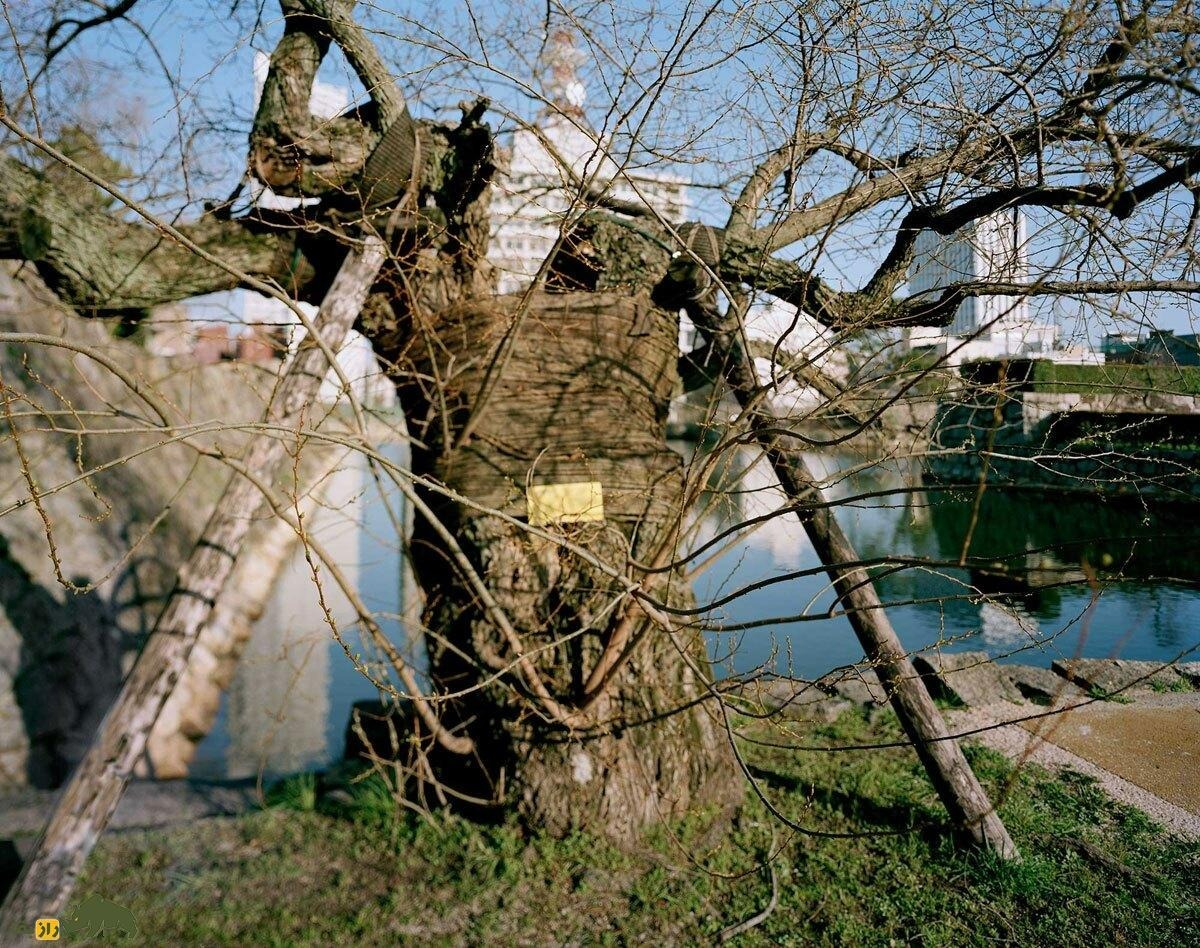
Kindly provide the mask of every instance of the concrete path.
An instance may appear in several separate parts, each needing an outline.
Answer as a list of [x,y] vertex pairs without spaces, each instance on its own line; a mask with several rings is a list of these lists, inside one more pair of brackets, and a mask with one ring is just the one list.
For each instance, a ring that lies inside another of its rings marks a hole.
[[[205,817],[237,814],[257,808],[260,798],[254,780],[214,784],[179,780],[164,781],[136,780],[130,783],[109,826],[113,829],[149,828],[184,823]],[[11,795],[0,796],[0,839],[39,833],[48,818],[57,795],[56,791],[26,789]]]
[[1028,760],[1050,767],[1069,767],[1096,778],[1113,797],[1143,810],[1167,828],[1191,838],[1200,838],[1200,693],[1161,693],[1138,691],[1125,693],[1130,702],[1099,701],[1064,706],[1060,713],[1042,717],[1050,708],[1029,703],[994,702],[983,706],[947,713],[948,723],[958,733],[988,728],[972,737],[1018,761]]

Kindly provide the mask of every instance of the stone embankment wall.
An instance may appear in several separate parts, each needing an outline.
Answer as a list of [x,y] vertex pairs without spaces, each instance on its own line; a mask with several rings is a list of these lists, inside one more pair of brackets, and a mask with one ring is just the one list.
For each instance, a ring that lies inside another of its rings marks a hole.
[[[191,546],[229,474],[228,469],[152,426],[159,424],[147,405],[110,371],[83,353],[48,345],[9,342],[0,346],[0,441],[0,659],[0,787],[57,785],[82,756],[172,585],[177,566]],[[0,264],[0,331],[47,334],[92,348],[113,360],[170,409],[174,424],[191,424],[193,442],[239,454],[246,438],[226,426],[258,418],[271,381],[270,368],[243,364],[204,366],[155,358],[134,342],[114,338],[109,323],[81,318],[61,306],[28,268]],[[217,693],[237,654],[236,635],[208,632],[190,673],[188,710],[177,707],[156,733],[159,751],[164,751],[173,732],[195,734],[215,710]]]
[[[1167,448],[1151,443],[1135,443],[1144,419],[1200,416],[1200,397],[1159,393],[1098,393],[1040,392],[992,386],[956,394],[939,402],[925,467],[933,478],[949,483],[1017,484],[1059,490],[1147,496],[1172,500],[1200,500],[1200,450]],[[1118,447],[1079,441],[1070,420],[1084,415],[1107,420],[1126,429],[1131,442]]]

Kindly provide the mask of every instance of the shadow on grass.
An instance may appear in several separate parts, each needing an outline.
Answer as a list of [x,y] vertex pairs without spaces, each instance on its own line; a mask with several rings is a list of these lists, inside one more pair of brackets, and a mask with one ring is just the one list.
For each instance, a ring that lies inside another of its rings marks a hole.
[[817,786],[795,777],[757,765],[750,765],[748,769],[754,778],[775,789],[799,795],[829,810],[840,813],[847,818],[891,830],[913,833],[933,847],[954,837],[952,828],[946,821],[931,819],[925,811],[916,806],[894,803],[884,803],[866,796],[830,787]]

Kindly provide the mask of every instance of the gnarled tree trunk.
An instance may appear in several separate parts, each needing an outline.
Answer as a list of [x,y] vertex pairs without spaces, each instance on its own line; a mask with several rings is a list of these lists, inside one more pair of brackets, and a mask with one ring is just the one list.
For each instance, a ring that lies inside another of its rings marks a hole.
[[[650,825],[707,804],[726,811],[740,799],[741,789],[728,739],[713,701],[706,701],[709,670],[703,639],[698,630],[653,627],[623,593],[626,587],[596,563],[608,564],[636,583],[646,578],[632,563],[651,563],[673,553],[682,515],[682,462],[666,445],[665,426],[669,400],[676,388],[678,316],[628,293],[533,293],[523,314],[519,297],[453,306],[413,329],[395,357],[397,383],[415,436],[427,446],[414,452],[414,473],[430,476],[467,500],[461,503],[431,490],[424,496],[454,540],[418,515],[413,543],[414,565],[426,594],[432,678],[440,692],[454,696],[443,708],[447,723],[463,726],[479,748],[473,759],[441,760],[440,777],[462,793],[516,806],[528,824],[557,833],[586,827],[626,842]],[[527,517],[527,486],[598,481],[603,493],[604,517],[599,521],[549,524],[545,531],[574,543],[576,551],[478,508],[493,508],[519,521]],[[602,697],[590,701],[587,687],[608,641],[623,626],[645,637],[635,654],[612,674]],[[510,620],[525,657],[553,701],[547,702],[518,668],[520,656],[485,600],[490,597]],[[692,602],[685,580],[667,572],[653,586],[654,595],[678,605]],[[482,591],[456,563],[456,543],[486,588]],[[554,714],[566,710],[570,726]]]

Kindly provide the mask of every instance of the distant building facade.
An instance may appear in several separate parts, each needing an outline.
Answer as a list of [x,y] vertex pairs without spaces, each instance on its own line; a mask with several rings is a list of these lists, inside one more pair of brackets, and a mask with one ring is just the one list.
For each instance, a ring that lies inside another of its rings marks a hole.
[[585,190],[601,192],[613,198],[651,208],[669,222],[682,222],[688,207],[687,179],[669,174],[624,167],[612,158],[610,142],[591,128],[584,115],[585,89],[578,76],[580,57],[570,30],[558,29],[549,39],[545,61],[548,73],[546,96],[548,103],[535,120],[535,127],[518,129],[502,153],[502,168],[493,185],[492,206],[493,228],[488,258],[496,270],[499,293],[514,293],[529,285],[554,247],[573,196],[587,183]]
[[[947,327],[921,327],[905,330],[904,342],[909,349],[934,349],[953,366],[971,360],[1019,356],[1040,356],[1058,361],[1100,361],[1098,356],[1077,346],[1070,351],[1059,349],[1058,326],[1033,319],[1026,296],[990,294],[963,299]],[[1025,217],[1018,208],[979,218],[947,237],[928,230],[919,233],[907,279],[910,296],[924,295],[934,300],[940,291],[955,284],[992,281],[1020,284],[1028,281],[1027,239]]]
[[1152,330],[1143,347],[1144,360],[1147,364],[1177,366],[1200,366],[1200,336],[1193,334],[1176,335],[1172,330]]
[[1126,364],[1140,363],[1144,361],[1144,340],[1135,332],[1116,332],[1107,334],[1102,338],[1101,349],[1105,363]]
[[1177,334],[1172,330],[1151,329],[1146,337],[1130,332],[1110,333],[1105,336],[1102,343],[1102,349],[1106,363],[1143,364],[1177,366],[1200,366],[1200,334]]

